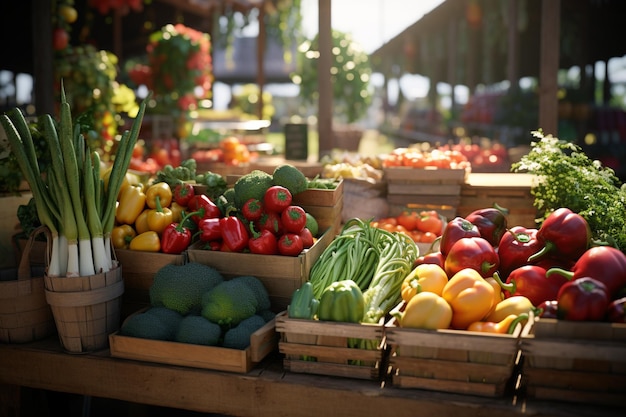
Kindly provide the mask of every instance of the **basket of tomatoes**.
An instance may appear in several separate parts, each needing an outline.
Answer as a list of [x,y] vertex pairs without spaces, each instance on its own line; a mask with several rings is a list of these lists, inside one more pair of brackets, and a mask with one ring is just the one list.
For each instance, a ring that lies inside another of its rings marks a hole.
[[389,231],[406,233],[417,243],[421,253],[431,252],[437,250],[438,242],[437,238],[441,236],[447,219],[436,210],[423,210],[407,208],[395,216],[385,217],[372,221],[372,225]]

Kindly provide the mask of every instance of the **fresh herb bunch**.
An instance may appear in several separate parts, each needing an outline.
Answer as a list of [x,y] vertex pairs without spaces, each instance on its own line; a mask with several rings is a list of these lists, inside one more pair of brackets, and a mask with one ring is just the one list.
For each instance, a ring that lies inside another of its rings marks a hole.
[[527,172],[535,175],[537,179],[531,189],[531,193],[535,198],[534,205],[542,215],[541,221],[552,211],[561,207],[566,207],[584,217],[589,224],[595,239],[606,242],[626,252],[626,184],[622,184],[611,168],[602,165],[599,161],[590,159],[578,145],[557,138],[550,135],[546,136],[540,131],[534,131],[532,135],[539,139],[531,143],[531,151],[518,162],[513,164],[511,170],[515,172]]

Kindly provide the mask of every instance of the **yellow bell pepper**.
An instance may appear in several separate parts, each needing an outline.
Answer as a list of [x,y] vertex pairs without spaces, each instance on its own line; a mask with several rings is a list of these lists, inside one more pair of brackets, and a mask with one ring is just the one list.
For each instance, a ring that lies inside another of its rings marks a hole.
[[493,287],[494,291],[494,296],[491,310],[490,311],[487,315],[491,314],[494,310],[496,308],[497,304],[504,300],[504,294],[502,290],[502,288],[499,284],[494,278],[490,277],[484,279],[486,281]]
[[489,333],[512,334],[519,323],[528,320],[528,314],[517,315],[515,314],[508,315],[500,321],[477,321],[468,325],[467,330],[469,331]]
[[448,278],[444,270],[439,265],[433,264],[420,264],[413,269],[402,282],[401,289],[401,295],[403,300],[407,302],[415,295],[418,293],[426,291],[441,295],[443,289],[448,280]]
[[144,209],[146,201],[146,196],[145,194],[140,186],[128,186],[120,196],[118,205],[116,209],[116,220],[118,224],[125,224],[132,225],[140,214]]
[[151,252],[159,252],[161,247],[160,242],[160,238],[157,232],[153,231],[148,231],[143,233],[139,234],[131,240],[129,245],[129,249],[133,250]]
[[187,209],[183,206],[173,201],[169,207],[172,213],[172,222],[178,223],[182,220],[183,216],[183,212]]
[[153,209],[157,209],[157,202],[160,202],[161,207],[169,207],[172,201],[173,196],[171,188],[168,183],[164,182],[158,182],[148,187],[146,191],[146,204],[149,208]]
[[171,224],[173,220],[173,215],[171,210],[167,207],[162,207],[160,200],[157,196],[156,201],[156,207],[148,210],[147,217],[147,224],[150,230],[156,231],[157,233],[161,234],[165,228]]
[[392,313],[399,322],[400,326],[406,328],[433,329],[445,329],[449,328],[453,315],[452,308],[444,298],[433,292],[421,292],[414,295],[406,305],[403,312],[396,312]]
[[132,226],[126,224],[122,224],[113,228],[111,234],[111,240],[112,244],[115,249],[128,249],[130,241],[134,238],[137,234],[135,230]]
[[476,321],[480,321],[486,314],[490,312],[494,298],[494,288],[481,276],[479,272],[471,268],[465,268],[453,275],[445,286],[442,292],[442,297],[452,306],[453,314],[451,325],[452,329],[466,329],[468,325]]
[[134,226],[135,229],[138,234],[141,234],[150,230],[147,220],[147,218],[148,214],[151,209],[145,208],[139,215],[135,221]]
[[521,315],[536,310],[536,309],[528,298],[524,296],[512,296],[499,302],[489,314],[483,319],[486,321],[500,321],[510,314]]

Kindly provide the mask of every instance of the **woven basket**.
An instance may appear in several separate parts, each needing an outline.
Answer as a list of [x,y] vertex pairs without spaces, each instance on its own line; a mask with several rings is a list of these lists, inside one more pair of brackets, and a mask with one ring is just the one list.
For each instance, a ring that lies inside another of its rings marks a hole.
[[18,268],[5,271],[9,276],[9,280],[0,281],[0,342],[9,343],[26,343],[45,338],[53,334],[55,330],[55,325],[51,310],[46,300],[44,282],[44,267],[39,267],[40,271],[36,271],[36,267],[31,269],[31,251],[37,235],[48,232],[48,228],[40,227],[31,234],[23,250]]
[[116,266],[108,272],[82,277],[56,277],[44,276],[47,300],[52,310],[62,347],[69,353],[86,353],[108,348],[108,335],[118,330],[120,326],[121,305],[124,288],[121,266]]

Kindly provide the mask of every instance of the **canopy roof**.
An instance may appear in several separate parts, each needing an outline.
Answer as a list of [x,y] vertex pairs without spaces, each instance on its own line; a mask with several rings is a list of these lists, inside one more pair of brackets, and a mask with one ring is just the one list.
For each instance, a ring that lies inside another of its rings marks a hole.
[[[472,88],[479,84],[490,84],[507,79],[507,63],[509,52],[509,28],[516,29],[517,53],[517,67],[515,71],[520,78],[526,76],[538,77],[540,66],[541,0],[517,0],[517,24],[513,27],[509,21],[508,2],[497,0],[447,0],[379,48],[370,57],[375,71],[397,75],[401,73],[420,74],[441,82],[466,85]],[[626,43],[620,41],[624,38],[623,20],[626,15],[626,2],[622,0],[561,0],[560,45],[559,67],[565,69],[575,66],[583,66],[626,55]]]

